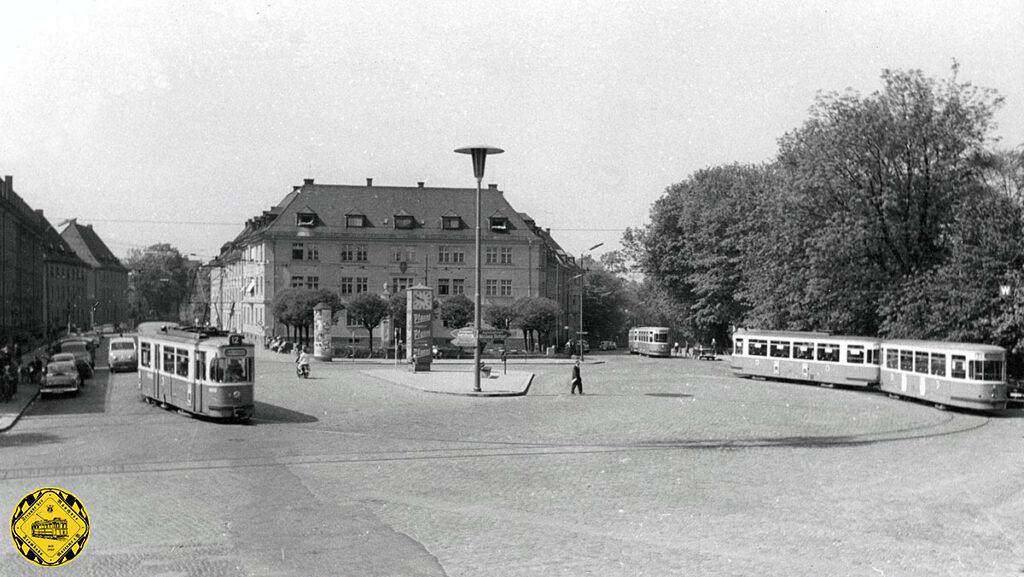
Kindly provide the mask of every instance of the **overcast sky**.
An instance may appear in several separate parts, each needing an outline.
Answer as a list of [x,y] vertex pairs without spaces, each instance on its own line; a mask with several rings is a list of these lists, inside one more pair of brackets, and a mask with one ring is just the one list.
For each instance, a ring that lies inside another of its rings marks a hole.
[[207,260],[239,232],[246,219],[273,205],[306,176],[322,183],[413,186],[474,187],[470,158],[451,152],[456,147],[484,142],[507,150],[489,160],[484,183],[497,183],[517,210],[527,212],[573,253],[599,242],[616,249],[624,227],[644,225],[652,202],[669,186],[701,168],[722,163],[767,161],[777,152],[777,139],[803,122],[817,92],[852,88],[866,94],[879,89],[882,68],[921,69],[931,76],[947,77],[953,58],[961,62],[961,78],[999,91],[1007,101],[996,117],[1003,147],[1024,144],[1024,1],[783,2],[392,2],[78,2],[1,2],[0,21],[0,173],[14,175],[16,191],[55,224],[70,216],[92,225],[118,256],[133,248],[165,241]]

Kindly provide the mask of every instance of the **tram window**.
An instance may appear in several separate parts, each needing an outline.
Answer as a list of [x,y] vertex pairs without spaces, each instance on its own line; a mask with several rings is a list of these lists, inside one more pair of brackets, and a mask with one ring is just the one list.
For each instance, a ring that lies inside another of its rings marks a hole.
[[951,372],[950,377],[955,378],[962,379],[966,378],[966,357],[961,355],[952,355],[951,360]]
[[817,361],[834,362],[838,362],[840,357],[839,352],[839,347],[831,344],[818,344],[817,349]]
[[899,354],[898,350],[890,349],[886,349],[886,368],[893,369],[899,369]]
[[900,370],[907,371],[913,371],[913,351],[899,351],[900,357]]
[[813,343],[803,342],[795,342],[793,345],[793,359],[813,360],[814,354],[814,347]]
[[206,352],[202,351],[198,351],[196,354],[195,367],[195,371],[196,379],[202,381],[206,380]]
[[176,349],[176,374],[179,376],[188,377],[188,351],[184,349]]
[[942,353],[930,353],[930,374],[938,376],[945,376],[946,372],[946,356]]
[[175,360],[174,349],[169,347],[164,347],[162,370],[169,374],[175,374]]
[[864,347],[857,345],[849,345],[847,349],[847,363],[862,364],[864,363]]
[[749,341],[748,347],[749,355],[752,356],[759,356],[763,357],[767,356],[767,342],[762,340],[755,340],[753,339]]
[[877,349],[867,349],[867,363],[873,365],[880,365],[880,351]]
[[971,361],[969,366],[970,370],[970,378],[974,380],[993,381],[997,381],[1002,380],[1002,369],[1003,361]]
[[151,363],[151,347],[150,343],[146,342],[142,342],[140,345],[140,365],[146,367],[150,367]]
[[734,341],[734,354],[739,355],[743,355],[744,351],[743,346],[743,338],[735,338]]
[[928,372],[929,357],[927,352],[916,351],[914,354],[914,371],[917,373],[922,373],[927,374]]
[[776,358],[790,358],[790,353],[791,345],[789,342],[781,341],[772,341],[770,348],[770,356]]
[[225,359],[218,358],[214,358],[211,363],[211,379],[215,382],[223,382],[224,376],[224,371],[226,364]]
[[243,382],[247,380],[246,370],[241,361],[235,358],[228,360],[225,372],[225,382]]
[[668,334],[666,333],[656,333],[654,336],[654,342],[665,343],[669,342],[668,341]]

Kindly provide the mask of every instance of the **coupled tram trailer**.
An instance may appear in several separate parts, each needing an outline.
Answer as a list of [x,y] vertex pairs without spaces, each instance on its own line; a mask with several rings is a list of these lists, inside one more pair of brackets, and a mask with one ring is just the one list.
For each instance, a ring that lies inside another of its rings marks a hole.
[[939,407],[954,407],[978,410],[999,410],[1007,407],[1008,393],[1005,371],[1005,351],[998,346],[928,341],[890,340],[832,335],[818,332],[761,331],[740,329],[733,335],[734,347],[730,369],[739,376],[769,378],[880,390],[894,397],[912,398],[932,403]]
[[205,327],[182,327],[172,323],[142,323],[138,330],[138,345],[139,391],[145,401],[173,407],[187,413],[217,418],[247,420],[254,415],[255,348],[253,344],[244,342],[242,335],[230,334]]

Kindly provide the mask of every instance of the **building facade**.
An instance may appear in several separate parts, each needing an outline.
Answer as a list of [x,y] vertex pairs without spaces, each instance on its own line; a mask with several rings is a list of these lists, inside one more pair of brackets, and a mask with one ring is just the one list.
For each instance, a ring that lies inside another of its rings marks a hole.
[[[272,312],[273,297],[282,290],[296,287],[333,290],[345,301],[363,292],[385,297],[421,283],[434,289],[438,301],[459,294],[473,300],[475,292],[474,253],[475,189],[453,188],[374,186],[370,178],[365,185],[322,185],[308,178],[271,209],[247,221],[241,234],[222,248],[221,254],[210,266],[210,324],[243,333],[258,343],[268,336],[283,335],[286,328],[275,321]],[[578,293],[577,264],[529,215],[515,211],[495,184],[481,194],[481,290],[482,308],[511,304],[520,297],[546,297],[558,303],[563,313],[553,338],[562,339],[563,327],[579,325],[573,295]],[[367,331],[349,318],[341,318],[335,329],[334,342],[359,348],[369,346]],[[438,323],[433,334],[444,339],[450,330]],[[377,343],[381,337],[379,328],[371,338]]]
[[44,292],[43,324],[46,328],[46,337],[51,340],[63,331],[70,331],[74,328],[84,328],[88,326],[89,318],[87,295],[87,281],[90,268],[48,222],[43,247],[44,279]]
[[13,176],[7,175],[0,184],[0,306],[0,345],[42,338],[44,330],[43,314],[44,308],[40,295],[44,295],[43,250],[45,233],[49,226],[42,214],[32,210],[13,189]]
[[80,225],[74,218],[61,225],[60,235],[74,251],[78,257],[89,266],[86,276],[86,305],[89,322],[92,326],[107,324],[117,325],[126,322],[128,313],[128,271],[95,232],[92,225]]

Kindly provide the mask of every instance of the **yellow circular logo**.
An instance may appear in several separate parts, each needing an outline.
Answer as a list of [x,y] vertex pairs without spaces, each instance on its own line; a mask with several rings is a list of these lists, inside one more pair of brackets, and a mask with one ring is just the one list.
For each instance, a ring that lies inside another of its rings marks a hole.
[[84,548],[90,532],[87,512],[81,501],[67,490],[54,487],[45,487],[32,492],[25,496],[14,509],[11,519],[11,532],[15,547],[26,559],[41,566],[57,566],[65,564],[76,558]]

